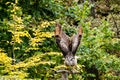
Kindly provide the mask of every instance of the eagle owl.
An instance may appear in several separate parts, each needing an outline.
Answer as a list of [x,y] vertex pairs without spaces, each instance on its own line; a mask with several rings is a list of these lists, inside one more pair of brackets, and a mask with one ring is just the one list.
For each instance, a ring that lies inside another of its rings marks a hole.
[[65,34],[62,30],[62,28],[60,24],[58,23],[56,23],[55,32],[55,36],[56,42],[58,46],[62,52],[63,55],[65,59],[64,63],[67,65],[72,66],[77,65],[77,59],[75,58],[75,54],[80,43],[80,41],[82,37],[82,29],[80,26],[78,33],[77,34],[72,36],[71,38]]

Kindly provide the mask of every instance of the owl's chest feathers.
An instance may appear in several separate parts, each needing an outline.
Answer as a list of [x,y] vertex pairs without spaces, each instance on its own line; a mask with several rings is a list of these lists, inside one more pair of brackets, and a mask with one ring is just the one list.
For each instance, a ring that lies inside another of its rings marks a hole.
[[68,66],[72,66],[77,65],[77,59],[74,57],[76,56],[74,56],[70,53],[68,53],[65,58],[65,59],[64,63]]

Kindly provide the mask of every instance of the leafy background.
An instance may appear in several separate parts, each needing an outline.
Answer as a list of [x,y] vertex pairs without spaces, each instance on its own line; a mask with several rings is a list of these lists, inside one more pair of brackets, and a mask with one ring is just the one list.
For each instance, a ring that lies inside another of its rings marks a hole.
[[56,21],[62,25],[64,31],[70,36],[71,36],[77,32],[77,31],[81,24],[83,28],[83,36],[80,47],[77,51],[78,61],[78,67],[76,70],[81,73],[73,75],[68,75],[69,79],[75,78],[73,79],[78,80],[119,80],[120,78],[120,26],[120,13],[119,15],[120,9],[120,4],[119,0],[110,1],[104,0],[93,0],[89,1],[79,0],[68,0],[70,1],[64,0],[0,0],[0,75],[1,79],[30,79],[53,80],[59,80],[62,74],[56,73],[56,71],[67,67],[63,65],[63,57],[60,51],[55,42],[54,35],[54,30]]

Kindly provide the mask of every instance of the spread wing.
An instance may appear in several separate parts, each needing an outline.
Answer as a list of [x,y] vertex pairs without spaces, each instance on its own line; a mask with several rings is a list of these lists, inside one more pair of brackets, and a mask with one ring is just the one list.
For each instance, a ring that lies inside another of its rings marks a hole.
[[62,30],[61,25],[57,23],[56,25],[55,32],[55,36],[56,42],[58,46],[61,50],[63,54],[64,58],[66,56],[69,51],[69,42],[70,42],[69,38]]
[[78,34],[73,36],[71,39],[72,51],[72,52],[74,56],[80,43],[80,41],[82,37],[82,28],[80,27]]

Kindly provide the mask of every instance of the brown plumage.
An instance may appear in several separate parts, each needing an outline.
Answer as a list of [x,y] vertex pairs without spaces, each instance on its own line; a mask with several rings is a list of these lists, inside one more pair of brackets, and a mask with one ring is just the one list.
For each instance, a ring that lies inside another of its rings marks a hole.
[[75,65],[76,63],[75,54],[80,43],[80,42],[82,35],[82,29],[80,26],[78,34],[74,35],[70,38],[68,38],[70,37],[66,35],[62,30],[62,28],[60,24],[58,23],[56,23],[55,32],[55,36],[56,42],[58,46],[62,52],[62,53],[65,58],[65,64],[68,65]]

